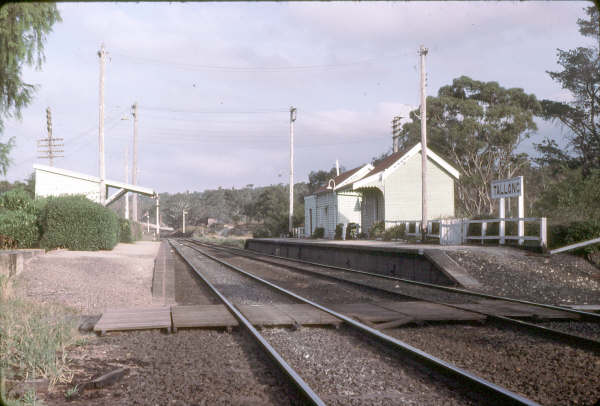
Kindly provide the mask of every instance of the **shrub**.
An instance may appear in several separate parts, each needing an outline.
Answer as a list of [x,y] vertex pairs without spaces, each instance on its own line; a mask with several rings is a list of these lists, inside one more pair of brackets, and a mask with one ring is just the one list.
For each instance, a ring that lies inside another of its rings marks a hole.
[[18,210],[23,211],[30,214],[37,215],[37,207],[34,202],[29,193],[22,189],[14,189],[0,195],[0,208],[13,211]]
[[125,243],[133,243],[132,226],[132,224],[126,219],[120,218],[118,219],[119,223],[119,241]]
[[405,235],[406,225],[404,224],[400,224],[389,228],[384,232],[383,237],[384,240],[389,241],[393,239],[400,239],[404,237]]
[[49,198],[45,207],[41,214],[41,223],[43,231],[41,246],[48,248],[67,248],[73,250],[111,250],[119,240],[119,222],[116,214],[111,210],[97,203],[91,201],[84,196],[61,196]]
[[266,226],[262,226],[258,228],[253,232],[253,238],[268,238],[272,236],[270,230]]
[[132,223],[133,231],[132,230],[134,241],[137,241],[142,240],[143,230],[143,226],[141,223],[137,222],[134,222]]
[[323,238],[324,236],[324,231],[325,231],[323,227],[316,227],[313,233],[312,238]]
[[383,235],[385,231],[385,222],[384,224],[383,220],[372,225],[371,229],[369,231],[369,237],[372,239],[379,238],[383,237]]
[[[586,221],[572,222],[567,225],[557,225],[549,227],[549,246],[552,248],[556,248],[589,240],[600,237],[600,221],[594,220]],[[600,244],[594,244],[582,248],[575,251],[576,254],[585,255],[590,255],[600,251]]]
[[350,240],[357,239],[358,237],[358,233],[359,225],[356,223],[348,223],[347,227],[346,228],[346,234],[345,238],[346,240]]
[[336,240],[342,240],[343,226],[342,222],[336,225],[336,226],[334,238]]
[[39,239],[39,230],[36,216],[23,210],[5,210],[0,213],[0,248],[4,249],[11,248],[29,248],[35,246]]

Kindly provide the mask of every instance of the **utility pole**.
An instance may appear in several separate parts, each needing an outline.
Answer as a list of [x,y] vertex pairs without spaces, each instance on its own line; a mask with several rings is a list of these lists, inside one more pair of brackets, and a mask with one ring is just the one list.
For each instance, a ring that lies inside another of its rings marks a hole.
[[293,224],[293,201],[294,197],[293,188],[294,188],[293,171],[294,152],[293,145],[294,123],[296,119],[296,108],[292,106],[290,109],[290,175],[289,198],[289,233],[292,234]]
[[160,205],[159,198],[157,195],[156,200],[156,231],[157,241],[161,240],[160,239],[160,232],[159,213],[159,209]]
[[183,224],[182,231],[184,235],[185,233],[185,217],[187,213],[188,215],[187,211],[183,210],[182,212],[183,216]]
[[[137,135],[138,111],[138,106],[136,101],[132,106],[132,114],[134,118],[134,127],[133,150],[132,177],[132,184],[137,186],[137,172],[138,158]],[[138,203],[137,194],[134,193],[132,197],[132,217],[133,221],[138,222]]]
[[104,89],[105,61],[106,53],[103,42],[102,44],[98,55],[100,59],[99,103],[99,168],[100,188],[100,192],[99,196],[101,205],[105,203],[106,197],[105,174],[104,139]]
[[392,123],[392,129],[393,147],[393,151],[394,153],[398,152],[399,148],[399,139],[401,128],[401,119],[404,117],[398,116],[397,116],[393,118]]
[[[49,165],[53,167],[53,162],[54,158],[59,157],[65,157],[62,155],[57,155],[56,153],[64,152],[64,150],[58,150],[54,148],[65,146],[62,144],[57,144],[56,141],[63,141],[63,138],[53,138],[52,131],[52,120],[50,107],[46,108],[47,124],[47,138],[38,139],[38,148],[38,152],[46,155],[38,156],[38,158],[45,159],[49,159]],[[39,148],[47,148],[41,150]]]
[[340,174],[339,160],[337,158],[336,160],[336,176],[339,176]]
[[[128,170],[129,172],[128,163],[128,147],[126,144],[125,153],[125,164],[124,168],[125,172],[125,183],[127,184],[129,181]],[[125,197],[125,212],[124,216],[128,221],[129,217],[129,193],[127,192],[124,197]]]
[[420,118],[421,120],[421,144],[422,148],[421,152],[422,158],[422,220],[421,224],[422,242],[425,242],[427,231],[427,152],[426,129],[426,81],[425,58],[429,50],[422,45],[421,45],[419,50],[421,75],[420,81],[421,93]]

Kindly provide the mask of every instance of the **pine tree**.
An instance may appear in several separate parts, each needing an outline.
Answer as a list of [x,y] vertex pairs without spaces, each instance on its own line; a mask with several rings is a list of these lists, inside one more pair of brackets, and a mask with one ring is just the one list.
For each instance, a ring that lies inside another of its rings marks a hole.
[[[45,58],[43,51],[47,34],[51,32],[53,24],[62,20],[55,4],[49,3],[38,3],[34,4],[22,3],[11,3],[0,7],[0,134],[4,131],[4,119],[14,117],[21,119],[21,110],[31,102],[36,86],[22,81],[22,69],[25,64],[40,69]],[[5,174],[10,162],[9,154],[14,144],[14,138],[11,138],[5,143],[0,142],[0,173]]]

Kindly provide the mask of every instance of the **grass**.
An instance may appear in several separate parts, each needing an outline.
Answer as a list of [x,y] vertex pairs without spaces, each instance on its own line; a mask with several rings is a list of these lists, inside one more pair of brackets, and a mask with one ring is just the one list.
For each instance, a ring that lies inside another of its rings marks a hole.
[[[57,305],[43,305],[24,300],[13,295],[10,281],[5,277],[0,277],[0,350],[0,372],[3,390],[5,380],[22,381],[37,379],[47,379],[50,387],[59,382],[63,383],[72,381],[72,371],[68,368],[65,348],[75,342],[78,335],[76,331],[77,324],[74,312]],[[7,401],[8,405],[35,404],[41,404],[34,392],[27,391],[21,399]]]

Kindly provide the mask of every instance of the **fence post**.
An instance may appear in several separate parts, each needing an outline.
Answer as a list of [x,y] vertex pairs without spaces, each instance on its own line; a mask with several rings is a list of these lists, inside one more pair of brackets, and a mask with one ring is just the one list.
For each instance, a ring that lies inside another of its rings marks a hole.
[[481,240],[481,244],[483,245],[485,240],[484,237],[486,236],[487,226],[487,222],[483,222],[482,224],[481,222],[481,235],[482,239]]
[[[500,244],[503,245],[505,244],[505,222],[503,219],[499,224],[499,228]],[[505,199],[500,197],[499,202],[499,217],[502,219],[506,218],[505,217]]]
[[540,220],[540,244],[541,248],[544,253],[547,251],[547,218],[543,216]]

